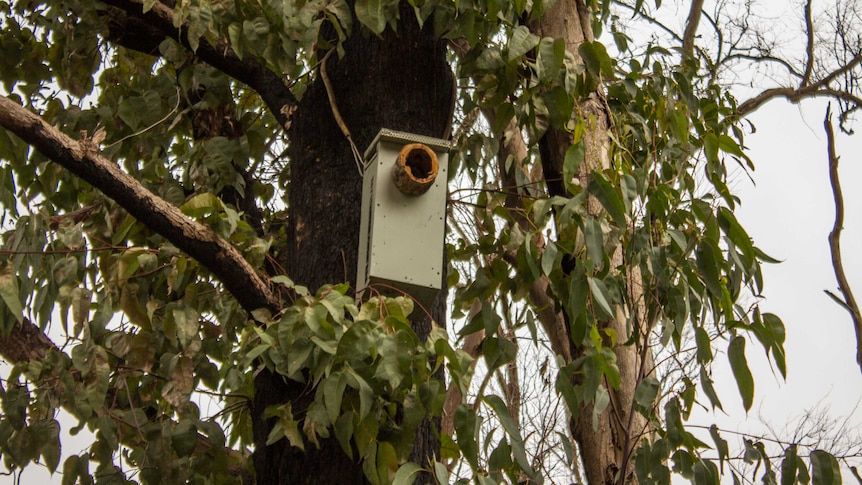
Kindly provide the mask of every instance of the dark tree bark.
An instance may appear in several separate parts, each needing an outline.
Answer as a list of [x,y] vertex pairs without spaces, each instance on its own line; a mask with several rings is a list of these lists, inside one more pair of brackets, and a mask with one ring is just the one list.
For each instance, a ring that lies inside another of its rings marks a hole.
[[[292,280],[313,290],[326,283],[355,282],[362,184],[348,141],[336,122],[323,81],[319,73],[294,112],[290,133],[290,166],[288,250],[284,264]],[[360,152],[364,151],[382,127],[435,137],[442,137],[449,123],[453,91],[452,75],[445,58],[445,42],[435,39],[429,24],[420,29],[409,6],[403,10],[397,33],[388,29],[379,37],[358,30],[349,38],[342,60],[333,54],[327,62],[327,72],[338,109]],[[310,444],[304,453],[282,440],[268,447],[264,445],[273,421],[260,418],[266,406],[290,400],[295,414],[300,417],[314,396],[304,386],[264,372],[257,376],[253,415],[256,450],[254,460],[259,484],[365,484],[361,464],[348,458],[335,439],[322,440],[320,451]],[[428,457],[439,454],[439,444],[430,423],[417,432],[412,459],[421,465],[427,464]],[[430,320],[417,317],[414,326],[421,338],[428,335]],[[441,316],[446,297],[442,294],[431,313],[439,323],[446,320]]]

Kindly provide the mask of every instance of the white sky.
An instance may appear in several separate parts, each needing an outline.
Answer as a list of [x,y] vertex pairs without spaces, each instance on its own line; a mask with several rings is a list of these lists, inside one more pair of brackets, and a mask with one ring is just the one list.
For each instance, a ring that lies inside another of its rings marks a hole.
[[[697,413],[693,421],[708,425],[714,422],[724,429],[773,435],[762,425],[765,420],[780,434],[790,435],[798,418],[806,411],[820,408],[836,419],[849,416],[859,443],[862,409],[856,409],[862,399],[862,374],[855,361],[855,335],[849,314],[822,292],[827,289],[839,294],[832,268],[827,238],[834,221],[834,208],[829,184],[825,133],[823,126],[826,102],[810,101],[799,106],[783,101],[773,101],[750,116],[758,131],[747,137],[748,153],[756,164],[755,187],[740,173],[734,190],[743,201],[736,215],[761,249],[783,263],[764,267],[764,294],[767,298],[760,308],[780,316],[786,325],[787,382],[770,369],[761,345],[751,336],[745,350],[755,378],[755,401],[747,420],[726,357],[717,358],[715,372],[716,388],[727,413]],[[845,228],[841,236],[845,270],[858,301],[862,292],[862,139],[835,133],[845,200]],[[724,432],[721,436],[732,444],[739,439]],[[844,483],[854,483],[855,479],[845,470]]]

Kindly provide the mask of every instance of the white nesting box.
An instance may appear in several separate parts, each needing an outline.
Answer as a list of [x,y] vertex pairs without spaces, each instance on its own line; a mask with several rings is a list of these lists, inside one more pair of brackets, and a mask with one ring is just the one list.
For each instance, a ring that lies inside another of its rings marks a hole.
[[369,297],[361,294],[367,290],[373,295],[379,292],[388,296],[396,296],[406,293],[428,309],[439,293],[442,281],[446,207],[448,152],[450,144],[444,140],[386,129],[382,129],[365,152],[365,163],[357,275],[357,297]]

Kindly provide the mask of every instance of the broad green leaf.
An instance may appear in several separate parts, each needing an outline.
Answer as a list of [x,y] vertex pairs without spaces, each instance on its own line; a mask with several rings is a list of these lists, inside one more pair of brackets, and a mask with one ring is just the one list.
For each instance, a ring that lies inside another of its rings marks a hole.
[[580,44],[578,51],[586,66],[589,73],[595,76],[601,75],[607,78],[613,77],[613,62],[602,43],[597,41],[592,42],[587,41]]
[[23,306],[19,298],[19,289],[17,279],[13,271],[11,266],[5,266],[0,271],[0,296],[8,309],[15,317],[19,323],[23,321],[24,316],[23,311]]
[[592,300],[603,313],[605,318],[614,318],[614,312],[611,306],[611,302],[610,295],[607,288],[603,282],[597,278],[587,277]]
[[696,255],[696,259],[697,267],[701,274],[705,285],[714,298],[722,298],[720,256],[714,246],[710,242],[704,241],[697,246]]
[[754,247],[747,233],[738,222],[733,213],[728,209],[721,206],[718,210],[717,218],[720,226],[725,233],[742,252],[746,259],[747,264],[753,264],[755,257]]
[[558,253],[557,246],[553,241],[549,241],[546,246],[544,251],[542,255],[541,264],[542,270],[544,275],[549,276],[555,267],[555,264]]
[[827,452],[822,450],[813,450],[810,455],[811,467],[811,473],[812,485],[840,485],[842,482],[841,473],[838,461],[834,456]]
[[706,368],[702,366],[700,373],[700,379],[702,388],[713,408],[723,409],[723,408],[713,385],[713,381],[708,374]]
[[412,462],[407,462],[400,466],[393,478],[392,485],[412,485],[422,471],[422,469],[416,464]]
[[590,182],[589,187],[590,193],[596,197],[610,216],[617,226],[622,228],[626,227],[626,217],[625,204],[620,194],[600,172],[593,172],[590,177]]
[[539,37],[531,33],[529,29],[525,26],[522,25],[515,28],[512,33],[507,44],[507,57],[510,62],[518,59],[537,46],[540,41]]
[[198,218],[224,209],[224,205],[218,197],[211,193],[207,192],[198,194],[192,197],[181,206],[180,209],[186,215],[193,218]]
[[357,0],[354,7],[358,20],[375,34],[381,34],[385,28],[387,20],[384,8],[384,4],[385,0]]
[[398,469],[398,461],[396,452],[392,444],[386,441],[382,441],[378,444],[376,457],[377,471],[380,481],[380,483],[391,483],[394,476]]
[[635,391],[634,399],[639,411],[645,416],[651,415],[660,389],[660,382],[654,377],[648,376],[639,383]]
[[565,43],[564,39],[554,39],[546,37],[542,39],[539,44],[537,60],[537,67],[539,80],[544,83],[551,83],[556,80],[565,59]]
[[698,362],[705,364],[712,361],[713,358],[711,345],[711,341],[707,332],[703,327],[696,327],[695,332],[695,337],[697,349],[697,354]]
[[602,267],[604,259],[604,236],[601,224],[597,219],[591,216],[584,217],[584,235],[590,261],[594,264],[592,267],[597,269]]
[[732,338],[728,348],[728,356],[735,379],[742,398],[744,407],[746,411],[750,410],[754,396],[754,381],[746,360],[745,351],[746,340],[740,336]]

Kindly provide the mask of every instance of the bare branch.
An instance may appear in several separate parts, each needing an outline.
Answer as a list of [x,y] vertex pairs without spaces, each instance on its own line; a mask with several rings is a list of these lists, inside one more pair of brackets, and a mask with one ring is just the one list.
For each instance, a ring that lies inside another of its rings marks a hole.
[[153,194],[115,164],[100,155],[94,143],[90,140],[75,141],[20,105],[6,97],[0,97],[0,125],[18,136],[48,158],[86,181],[113,199],[133,216],[198,261],[220,279],[223,284],[247,311],[266,308],[274,312],[279,308],[278,302],[264,280],[233,246],[205,226],[186,217],[179,209]]
[[802,81],[801,86],[807,85],[810,81],[813,70],[814,62],[814,27],[812,17],[812,0],[807,0],[804,11],[805,16],[807,44],[806,49],[806,66]]
[[683,36],[683,52],[686,57],[692,57],[694,54],[694,42],[697,31],[703,8],[704,0],[692,0],[691,7]]
[[862,315],[848,282],[844,270],[840,246],[840,237],[844,222],[844,203],[838,170],[839,158],[836,154],[834,132],[831,117],[831,106],[827,111],[824,121],[824,126],[827,136],[827,143],[830,181],[835,205],[835,219],[833,228],[828,237],[833,268],[841,292],[844,298],[844,307],[850,314],[855,330],[857,342],[857,361],[862,371]]
[[[213,46],[202,38],[194,54],[199,59],[217,69],[254,89],[261,97],[281,126],[285,127],[289,125],[289,116],[298,101],[281,77],[250,57],[240,59],[228,45]],[[150,10],[144,13],[142,3],[135,0],[105,0],[106,4],[119,8],[134,18],[140,19],[191,50],[185,27],[177,28],[173,24],[174,14],[173,10],[162,2],[156,1]]]
[[740,116],[745,116],[758,109],[764,104],[772,99],[782,97],[794,103],[797,103],[802,100],[807,98],[822,97],[828,97],[841,100],[858,106],[862,106],[862,98],[851,93],[837,89],[827,88],[821,87],[821,83],[819,82],[802,88],[796,88],[784,87],[768,89],[740,104],[737,111]]

